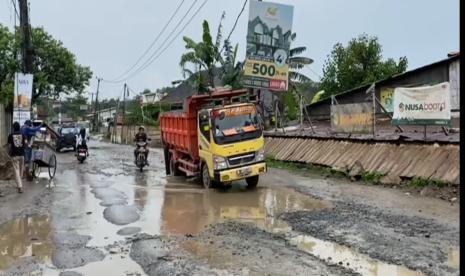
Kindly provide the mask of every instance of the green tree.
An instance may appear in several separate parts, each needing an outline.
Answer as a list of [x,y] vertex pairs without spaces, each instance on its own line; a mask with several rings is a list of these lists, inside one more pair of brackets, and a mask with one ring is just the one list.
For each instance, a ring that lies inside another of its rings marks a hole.
[[77,95],[76,97],[71,97],[62,103],[63,105],[63,110],[65,110],[68,117],[72,118],[74,120],[83,119],[88,112],[88,110],[81,110],[81,106],[87,105],[87,98],[81,95]]
[[[56,98],[60,95],[68,95],[74,93],[81,94],[89,83],[92,76],[90,68],[78,64],[74,55],[68,49],[64,47],[61,41],[55,39],[42,28],[33,28],[31,34],[32,38],[33,58],[33,72],[34,76],[33,101],[43,96],[46,97]],[[16,31],[16,36],[5,27],[0,24],[0,98],[4,102],[11,104],[14,86],[13,84],[14,74],[20,70],[19,62],[16,59],[16,54],[20,52],[20,32]]]
[[14,87],[13,83],[14,77],[14,73],[19,70],[19,63],[16,58],[16,54],[15,50],[19,48],[15,43],[14,35],[5,27],[0,24],[0,103],[8,105],[12,103],[13,99],[13,93]]
[[[313,59],[306,57],[300,55],[308,49],[304,46],[300,46],[291,49],[289,53],[289,83],[291,87],[295,85],[295,83],[300,83],[312,81],[309,77],[300,72],[300,70],[309,65],[313,63]],[[291,41],[295,41],[296,37],[296,33],[293,33],[291,37]]]
[[[284,103],[284,110],[287,120],[293,120],[297,119],[299,112],[299,108],[300,94],[304,95],[305,87],[314,82],[310,78],[301,72],[301,69],[313,63],[313,59],[301,55],[308,49],[304,46],[297,46],[299,47],[292,48],[289,53],[289,83],[289,90],[287,93],[283,93],[279,98],[281,103]],[[291,37],[291,41],[295,41],[297,35],[294,32]]]
[[[203,29],[202,42],[196,42],[192,39],[185,36],[183,39],[185,43],[185,48],[189,50],[181,56],[180,65],[183,70],[184,76],[188,75],[189,77],[196,76],[196,82],[199,93],[209,92],[208,86],[214,88],[215,72],[216,66],[221,60],[220,49],[221,45],[221,22],[217,35],[216,44],[213,40],[208,22],[204,20],[202,25]],[[193,65],[196,71],[195,73],[186,67],[189,65]],[[207,72],[207,76],[206,80],[201,71],[204,70]],[[224,17],[223,13],[222,20]]]
[[323,70],[323,76],[321,85],[321,89],[326,91],[325,95],[329,96],[383,79],[387,78],[393,75],[405,72],[408,62],[406,57],[399,58],[398,62],[391,58],[383,61],[382,52],[382,47],[375,36],[370,36],[366,34],[362,34],[356,38],[351,39],[345,48],[341,43],[335,44],[331,53],[326,60]]
[[225,50],[224,59],[223,65],[221,69],[221,80],[224,86],[229,86],[233,89],[238,89],[243,88],[243,76],[242,63],[237,61],[238,44],[233,48],[229,40],[225,39],[223,49]]

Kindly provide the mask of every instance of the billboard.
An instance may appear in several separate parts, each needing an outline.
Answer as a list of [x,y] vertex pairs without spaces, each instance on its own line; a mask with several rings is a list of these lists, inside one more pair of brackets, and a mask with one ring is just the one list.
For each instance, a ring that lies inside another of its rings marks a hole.
[[394,97],[394,88],[382,88],[380,94],[380,101],[381,105],[385,108],[387,112],[391,112],[392,113],[394,109],[393,103]]
[[435,85],[409,88],[404,88],[400,87],[395,89],[394,96],[394,111],[392,123],[394,125],[435,125],[450,126],[451,120],[450,87],[449,82],[446,82]]
[[33,75],[31,74],[15,73],[14,91],[13,112],[13,121],[17,121],[22,125],[26,120],[31,120],[31,104],[33,84]]
[[244,85],[251,88],[266,89],[276,91],[287,91],[288,87],[288,83],[289,67],[288,63],[290,46],[292,38],[292,24],[294,7],[289,5],[285,5],[267,2],[250,1],[247,40],[246,60],[244,66]]
[[359,103],[355,104],[331,105],[331,127],[334,131],[344,133],[348,133],[371,134],[373,131],[373,108],[372,103]]

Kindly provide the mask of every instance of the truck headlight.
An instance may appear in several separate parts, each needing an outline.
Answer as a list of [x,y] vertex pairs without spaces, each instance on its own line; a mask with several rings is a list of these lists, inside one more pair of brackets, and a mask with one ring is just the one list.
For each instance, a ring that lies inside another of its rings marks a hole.
[[227,168],[228,166],[225,158],[220,156],[213,156],[213,160],[214,168],[215,170],[219,170]]
[[256,161],[264,161],[265,159],[265,153],[263,148],[261,149],[260,150],[256,152]]

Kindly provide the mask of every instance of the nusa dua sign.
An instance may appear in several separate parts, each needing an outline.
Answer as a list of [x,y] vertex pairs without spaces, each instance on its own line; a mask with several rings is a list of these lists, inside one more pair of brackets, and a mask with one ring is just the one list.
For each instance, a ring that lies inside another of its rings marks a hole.
[[394,108],[392,124],[395,125],[437,125],[450,126],[451,118],[450,95],[450,86],[448,82],[444,82],[433,86],[426,86],[410,88],[396,88],[394,91]]

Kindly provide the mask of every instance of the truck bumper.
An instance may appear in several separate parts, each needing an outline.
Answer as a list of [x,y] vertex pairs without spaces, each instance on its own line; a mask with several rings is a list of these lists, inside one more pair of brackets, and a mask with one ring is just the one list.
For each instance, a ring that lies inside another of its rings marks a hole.
[[240,167],[218,171],[214,171],[214,179],[216,183],[221,183],[239,180],[258,175],[266,173],[267,167],[265,162],[257,163]]

